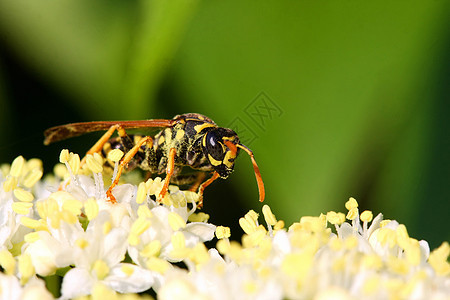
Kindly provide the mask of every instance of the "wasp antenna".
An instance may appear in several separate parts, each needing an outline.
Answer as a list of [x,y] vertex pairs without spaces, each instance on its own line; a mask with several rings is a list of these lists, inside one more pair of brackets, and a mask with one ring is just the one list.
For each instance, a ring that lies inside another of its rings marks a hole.
[[240,144],[236,144],[236,146],[246,151],[251,158],[255,174],[258,186],[259,192],[259,201],[262,202],[264,201],[265,195],[265,190],[263,180],[257,164],[252,151],[244,145]]

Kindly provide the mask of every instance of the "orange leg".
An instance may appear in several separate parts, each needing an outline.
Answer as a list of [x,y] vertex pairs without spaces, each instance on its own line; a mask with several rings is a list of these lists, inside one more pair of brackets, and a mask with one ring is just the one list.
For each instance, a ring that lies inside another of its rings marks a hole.
[[197,177],[194,183],[189,189],[189,191],[193,191],[193,192],[197,191],[201,183],[202,183],[206,176],[206,173],[204,172],[199,172],[198,174],[197,172]]
[[218,178],[219,178],[219,174],[218,173],[214,171],[212,177],[207,180],[200,185],[198,193],[199,197],[199,201],[198,206],[200,209],[203,205],[203,193],[206,187],[208,186],[214,181]]
[[120,162],[116,176],[114,180],[109,188],[106,193],[107,196],[113,204],[118,202],[116,200],[112,193],[112,190],[118,183],[123,170],[128,164],[130,161],[136,154],[139,151],[140,147],[146,143],[150,146],[152,145],[153,141],[151,137],[147,136],[143,138],[139,141],[139,142],[135,144],[131,150],[127,152]]
[[[118,124],[111,126],[95,144],[87,151],[86,155],[89,154],[97,153],[101,151],[105,143],[109,142],[108,141],[116,130],[118,131],[118,135],[122,137],[127,135],[123,127]],[[82,159],[81,164],[81,166],[83,166],[86,160],[86,156]]]
[[159,195],[159,201],[162,201],[165,196],[167,192],[171,177],[173,175],[174,169],[175,158],[176,154],[176,150],[175,148],[171,148],[169,152],[168,158],[167,162],[166,175],[165,181],[162,189]]

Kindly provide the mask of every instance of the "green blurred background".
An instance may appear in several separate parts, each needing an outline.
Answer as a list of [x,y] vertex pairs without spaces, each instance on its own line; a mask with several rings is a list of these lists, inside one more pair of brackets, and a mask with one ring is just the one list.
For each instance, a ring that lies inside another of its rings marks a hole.
[[[261,169],[267,192],[266,202],[278,217],[290,224],[304,215],[314,215],[331,210],[345,211],[344,203],[351,195],[359,201],[361,208],[384,213],[385,217],[406,224],[411,236],[429,241],[432,249],[450,238],[447,222],[450,211],[450,120],[450,1],[444,1],[230,1],[163,0],[151,1],[49,1],[1,0],[0,7],[0,162],[11,162],[18,154],[44,159],[47,173],[57,161],[59,152],[63,147],[79,153],[86,151],[98,135],[90,135],[44,147],[42,143],[42,131],[50,126],[79,121],[126,119],[170,118],[179,113],[196,112],[205,114],[221,125],[234,128],[254,152]],[[206,192],[205,211],[211,214],[214,223],[230,226],[250,208],[260,211],[257,188],[249,157],[242,153],[236,165],[236,171],[228,180],[214,183]]]

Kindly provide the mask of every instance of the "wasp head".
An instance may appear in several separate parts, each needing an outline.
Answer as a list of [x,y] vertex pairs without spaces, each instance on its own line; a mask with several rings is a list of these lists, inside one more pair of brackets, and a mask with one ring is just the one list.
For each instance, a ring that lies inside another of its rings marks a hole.
[[240,143],[237,134],[233,130],[219,127],[212,130],[205,134],[202,141],[203,151],[208,160],[220,177],[224,179],[228,177],[232,172],[234,168],[235,159],[239,153],[239,149],[235,145]]
[[238,136],[233,130],[219,127],[210,131],[204,135],[202,143],[204,155],[206,156],[210,163],[221,178],[227,178],[233,170],[235,161],[240,149],[243,149],[251,158],[259,190],[259,199],[262,203],[265,197],[265,191],[264,186],[260,172],[252,151],[244,145],[240,143]]

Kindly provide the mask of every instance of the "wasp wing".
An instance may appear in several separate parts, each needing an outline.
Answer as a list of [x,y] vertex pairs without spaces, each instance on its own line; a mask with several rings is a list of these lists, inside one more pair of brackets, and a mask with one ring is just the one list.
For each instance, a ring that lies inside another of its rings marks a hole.
[[105,131],[115,125],[119,125],[125,128],[158,128],[169,127],[173,126],[176,122],[175,120],[161,119],[153,119],[149,120],[123,121],[100,121],[86,122],[74,123],[52,127],[48,129],[44,132],[45,137],[44,142],[45,145],[58,141],[92,132],[101,131]]

